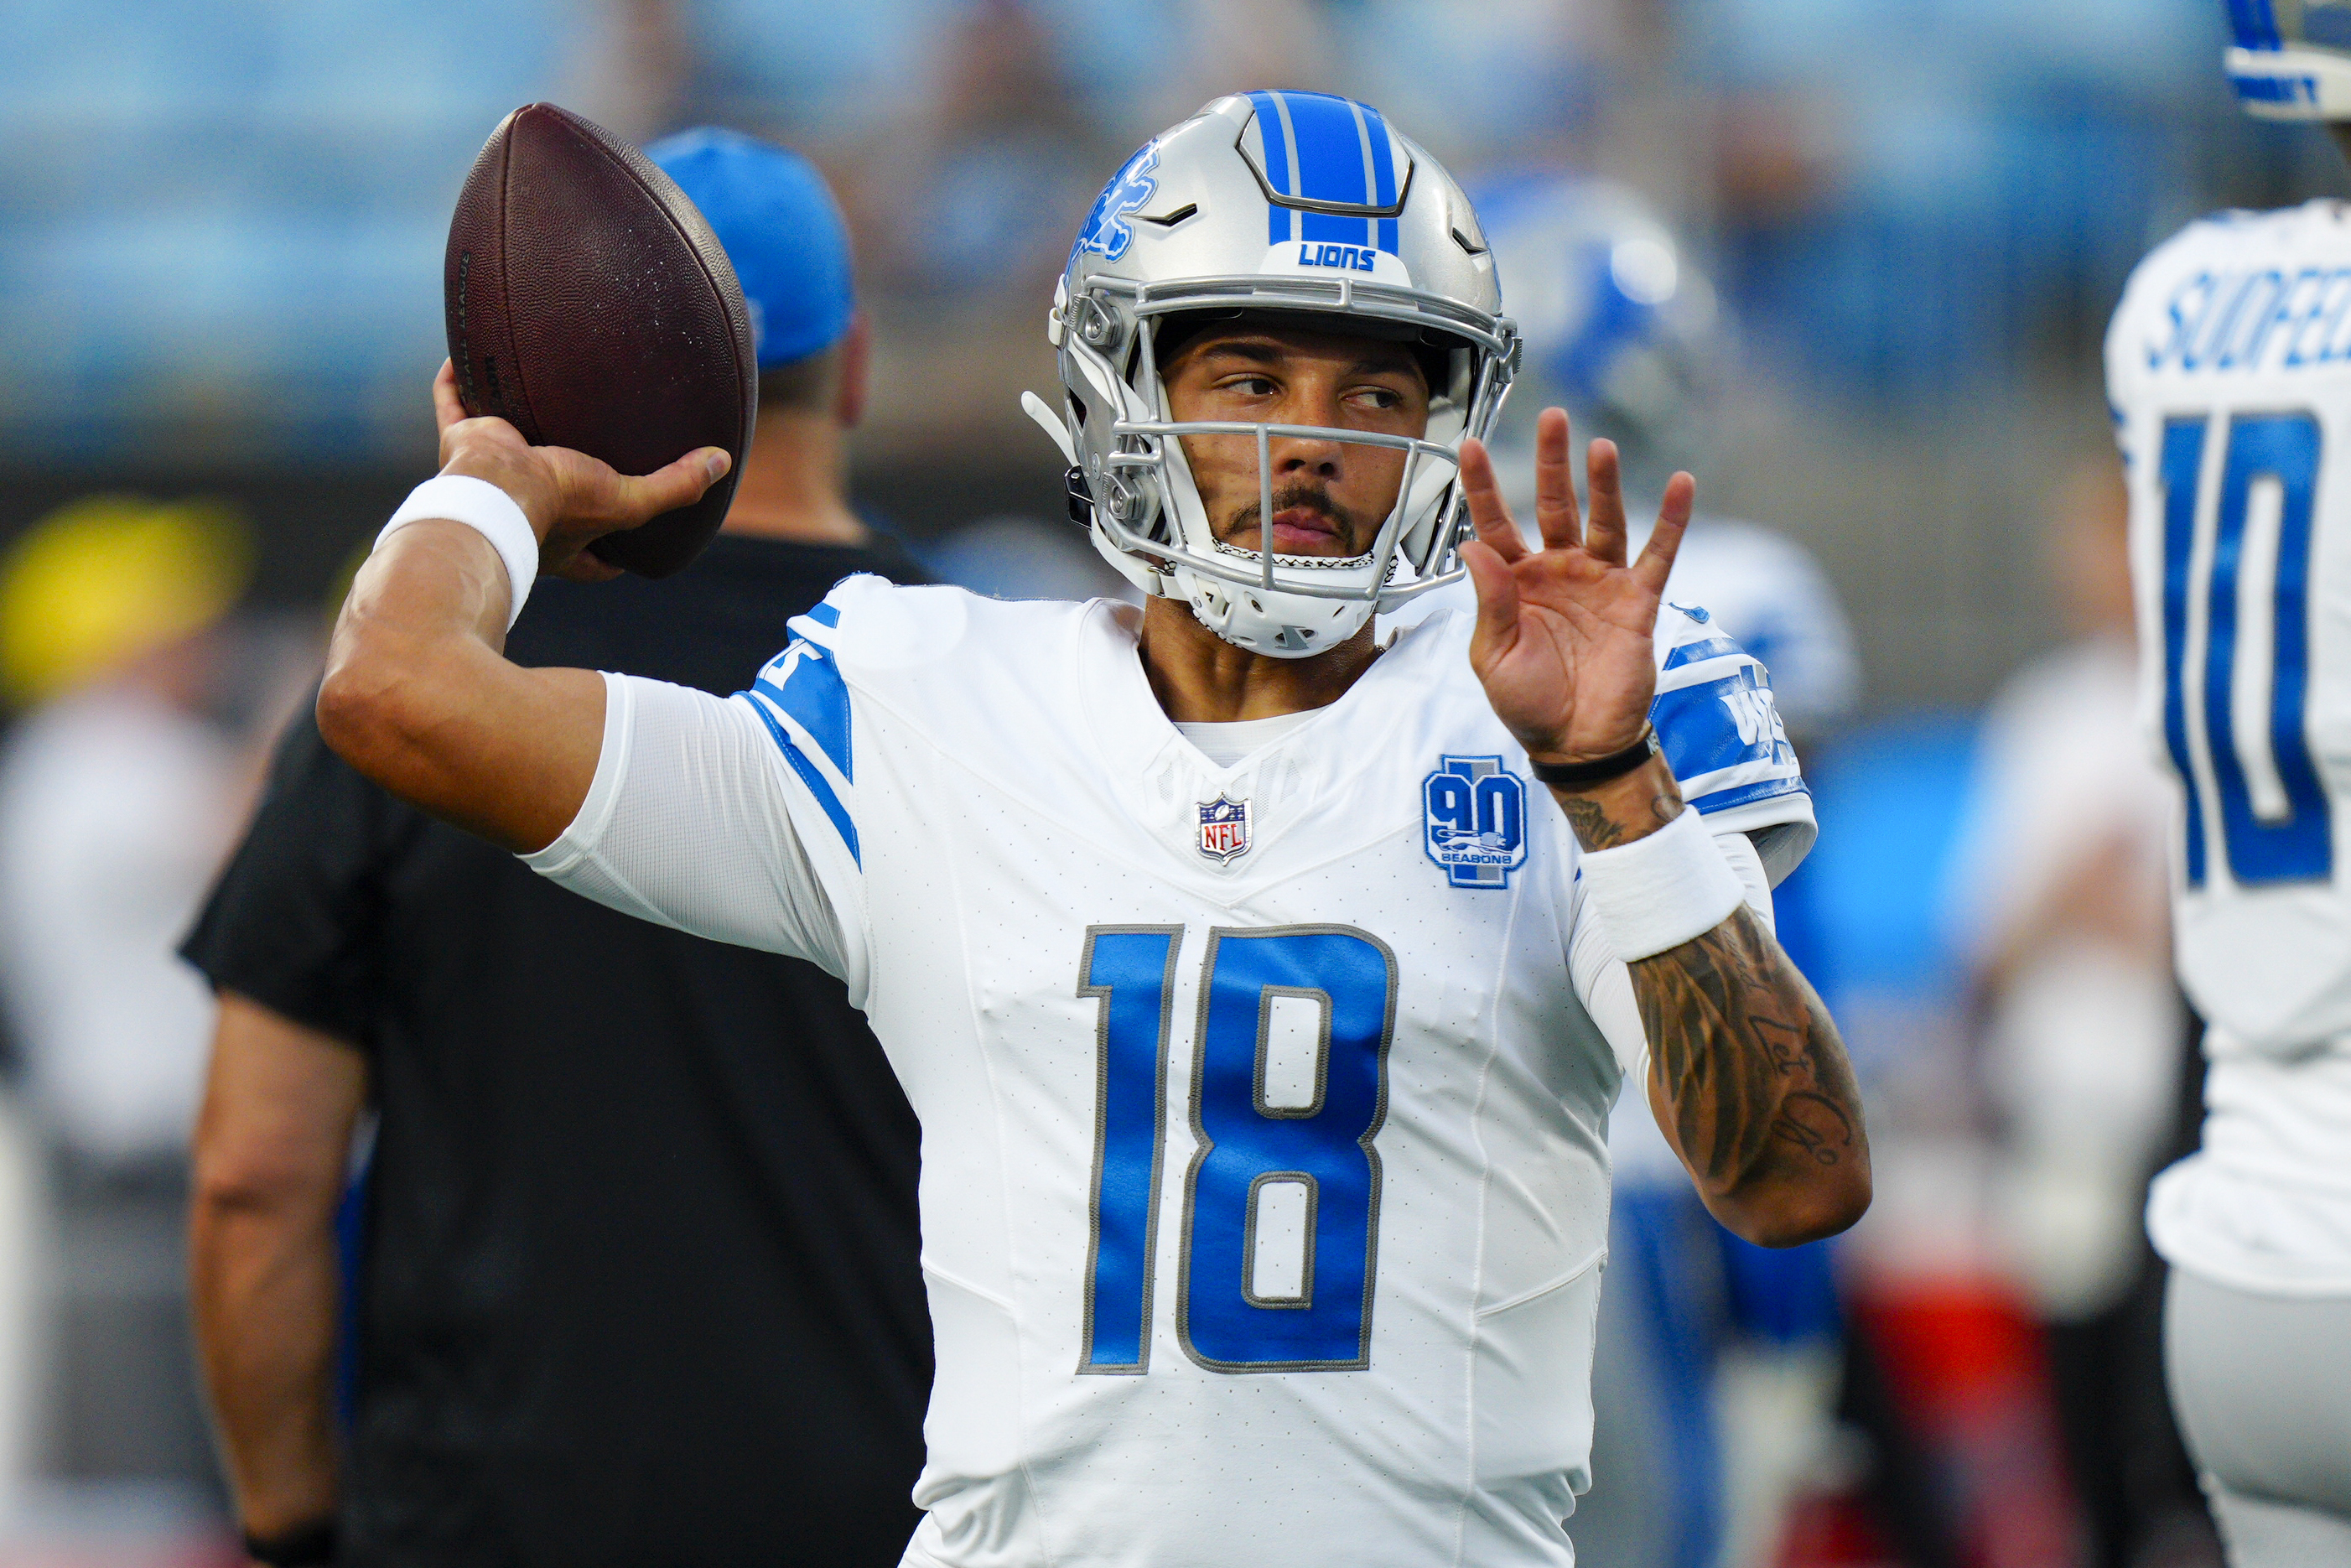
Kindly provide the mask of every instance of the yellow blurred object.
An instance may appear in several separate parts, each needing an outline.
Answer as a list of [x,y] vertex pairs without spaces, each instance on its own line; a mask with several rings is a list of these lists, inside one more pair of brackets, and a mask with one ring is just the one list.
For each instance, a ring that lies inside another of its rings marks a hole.
[[374,538],[362,538],[345,559],[330,584],[323,601],[327,629],[330,634],[354,583],[357,572],[373,552]]
[[250,579],[253,551],[249,531],[240,516],[225,503],[200,499],[164,504],[139,497],[108,495],[78,499],[32,526],[0,555],[0,686],[18,706],[45,703],[216,621],[235,602]]

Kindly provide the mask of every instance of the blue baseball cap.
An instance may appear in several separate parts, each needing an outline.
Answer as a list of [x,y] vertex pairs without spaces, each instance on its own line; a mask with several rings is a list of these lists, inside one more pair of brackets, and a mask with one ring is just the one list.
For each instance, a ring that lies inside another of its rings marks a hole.
[[674,134],[645,147],[645,154],[676,183],[705,215],[737,272],[753,323],[758,366],[763,370],[806,358],[832,346],[846,333],[855,307],[847,232],[838,206],[822,176],[809,160],[794,152],[731,131],[704,126]]

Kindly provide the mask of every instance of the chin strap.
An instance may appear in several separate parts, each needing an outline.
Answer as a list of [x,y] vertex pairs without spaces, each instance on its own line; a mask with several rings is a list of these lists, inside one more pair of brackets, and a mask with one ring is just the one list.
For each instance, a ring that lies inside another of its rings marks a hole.
[[1072,439],[1061,416],[1056,414],[1045,402],[1032,392],[1023,390],[1020,400],[1022,409],[1051,439],[1073,471],[1077,470],[1078,462]]

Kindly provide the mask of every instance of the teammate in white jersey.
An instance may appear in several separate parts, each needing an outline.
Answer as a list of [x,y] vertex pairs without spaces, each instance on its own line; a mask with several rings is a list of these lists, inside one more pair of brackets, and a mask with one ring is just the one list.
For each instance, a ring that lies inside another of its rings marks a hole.
[[[2209,1029],[2203,1148],[2158,1178],[2147,1205],[2150,1236],[2173,1270],[2167,1303],[2167,1360],[2176,1406],[2238,1568],[2351,1563],[2351,847],[2338,825],[2351,780],[2351,206],[2329,199],[2272,213],[2227,213],[2192,225],[2142,261],[2127,287],[2106,342],[2108,386],[2128,467],[2145,725],[2180,786],[2173,905],[2179,977]],[[2235,0],[2229,70],[2248,110],[2268,118],[2324,119],[2351,152],[2351,6],[2317,0]]]
[[[1301,92],[1224,98],[1131,159],[1088,217],[1052,319],[1069,401],[1048,411],[1098,545],[1152,596],[1144,607],[998,601],[849,580],[747,691],[727,701],[629,677],[513,667],[497,652],[514,598],[498,548],[590,576],[582,545],[696,495],[723,463],[705,452],[635,480],[462,413],[443,373],[444,471],[405,506],[353,587],[319,705],[329,743],[391,789],[513,847],[565,884],[653,920],[810,958],[842,977],[872,1021],[924,1125],[923,1224],[938,1364],[910,1563],[930,1568],[1238,1563],[1562,1565],[1591,1426],[1583,1390],[1608,1208],[1606,1119],[1623,1072],[1637,1071],[1711,1209],[1745,1236],[1784,1246],[1844,1228],[1868,1202],[1861,1110],[1834,1025],[1771,937],[1752,830],[1810,834],[1810,809],[1751,658],[1659,600],[1693,497],[1687,476],[1669,486],[1651,547],[1629,564],[1614,449],[1593,447],[1588,531],[1574,503],[1563,414],[1544,423],[1538,550],[1507,513],[1481,444],[1514,356],[1474,212],[1442,169],[1366,105]],[[1753,743],[1720,746],[1692,789],[1739,800],[1702,824],[1646,724],[1660,659],[1718,666],[1741,690]],[[1374,612],[1470,572],[1481,604],[1377,644]]]

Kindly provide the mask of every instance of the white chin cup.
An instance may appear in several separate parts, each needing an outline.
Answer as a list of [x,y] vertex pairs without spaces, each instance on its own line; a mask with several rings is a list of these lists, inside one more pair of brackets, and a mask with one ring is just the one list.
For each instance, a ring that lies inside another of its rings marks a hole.
[[[1358,578],[1368,595],[1361,599],[1332,599],[1225,580],[1176,560],[1170,574],[1175,589],[1190,605],[1202,624],[1222,639],[1252,653],[1278,658],[1309,658],[1345,640],[1373,617],[1377,603],[1367,592],[1378,583],[1386,563],[1368,557],[1343,565],[1318,559],[1275,555],[1275,567],[1328,571],[1335,586]],[[1200,554],[1228,559],[1246,570],[1262,569],[1263,555],[1218,545],[1178,434],[1162,437],[1165,501],[1176,538]]]
[[[1376,605],[1368,599],[1327,599],[1228,582],[1180,565],[1172,571],[1175,584],[1202,624],[1220,638],[1254,653],[1280,658],[1308,658],[1345,641],[1371,619]],[[1259,559],[1254,551],[1235,554],[1236,561]],[[1278,565],[1299,559],[1276,556]]]
[[2294,47],[2258,50],[2232,47],[2224,53],[2224,67],[2244,110],[2253,117],[2280,121],[2351,120],[2351,57],[2328,50]]

